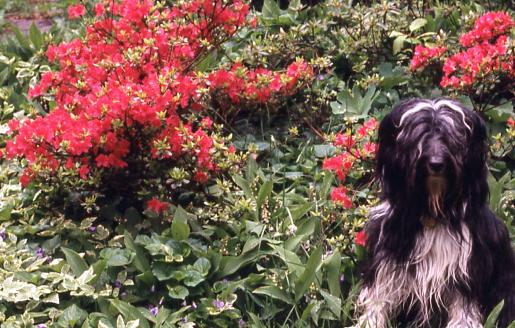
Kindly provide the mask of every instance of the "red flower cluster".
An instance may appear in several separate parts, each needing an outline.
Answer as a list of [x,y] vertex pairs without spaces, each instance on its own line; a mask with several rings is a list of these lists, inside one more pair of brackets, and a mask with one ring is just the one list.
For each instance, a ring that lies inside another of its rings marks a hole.
[[[355,136],[351,133],[342,134],[337,132],[333,145],[338,148],[338,154],[323,161],[323,169],[329,171],[335,172],[337,178],[342,184],[346,177],[354,166],[355,161],[364,160],[374,156],[377,148],[377,144],[369,140],[370,135],[377,129],[378,123],[375,118],[371,118],[356,130]],[[347,189],[342,185],[331,190],[331,199],[336,203],[346,208],[352,208],[352,202],[347,193]]]
[[443,68],[444,75],[440,83],[441,87],[449,87],[455,89],[465,89],[470,87],[479,79],[494,74],[500,74],[505,75],[511,78],[515,78],[515,64],[514,57],[508,55],[508,37],[505,35],[500,35],[493,44],[486,40],[452,56],[445,61]]
[[447,51],[446,47],[434,47],[430,48],[422,45],[417,45],[415,48],[414,54],[410,64],[410,69],[414,71],[421,68],[425,68],[432,60],[437,60]]
[[347,209],[352,208],[352,202],[348,195],[347,194],[347,189],[343,186],[338,186],[340,187],[333,188],[331,192],[331,198],[334,202],[339,204],[343,207]]
[[68,17],[71,19],[76,19],[81,17],[85,15],[86,11],[86,8],[81,4],[77,4],[75,5],[70,5],[68,8]]
[[208,79],[211,89],[224,91],[233,103],[239,103],[243,100],[255,101],[259,103],[264,103],[268,102],[273,94],[288,94],[297,89],[299,83],[309,80],[313,77],[313,69],[301,59],[299,59],[288,66],[285,72],[273,72],[267,69],[261,68],[254,70],[250,70],[239,63],[234,64],[230,70],[220,70],[209,74]]
[[455,53],[447,58],[441,58],[446,51],[445,47],[427,48],[419,44],[416,48],[410,66],[413,71],[424,68],[432,61],[439,60],[443,61],[443,75],[440,85],[445,88],[450,88],[461,91],[474,89],[477,83],[495,81],[497,76],[502,76],[511,80],[515,79],[515,60],[510,50],[510,31],[515,25],[514,20],[505,12],[488,12],[477,19],[472,30],[462,35],[459,40],[462,47],[461,51]]
[[488,12],[480,17],[475,21],[473,29],[460,37],[460,44],[465,47],[471,47],[482,43],[492,41],[499,36],[509,33],[511,29],[515,26],[513,19],[507,13],[501,12]]
[[152,211],[157,214],[160,214],[164,212],[169,209],[170,204],[166,202],[159,201],[158,199],[154,198],[153,198],[147,202],[147,209]]
[[[9,124],[13,137],[6,145],[7,158],[24,158],[29,165],[22,177],[24,186],[43,172],[51,174],[64,168],[85,179],[96,170],[129,168],[129,158],[146,161],[155,160],[170,160],[175,163],[182,158],[195,163],[192,178],[199,182],[207,181],[210,173],[219,169],[213,157],[223,140],[215,141],[211,129],[212,121],[208,118],[199,123],[195,119],[210,102],[210,91],[225,92],[235,103],[243,98],[265,103],[271,94],[286,94],[312,76],[311,67],[301,60],[295,62],[282,72],[273,72],[263,69],[248,69],[237,63],[229,70],[216,70],[208,74],[196,72],[195,65],[207,54],[233,35],[245,22],[250,7],[239,0],[196,0],[179,2],[173,7],[163,6],[152,0],[104,0],[93,7],[97,18],[86,28],[86,37],[49,47],[47,51],[48,59],[59,64],[61,70],[44,74],[39,84],[30,89],[29,96],[36,97],[48,93],[54,94],[56,106],[49,114],[21,122],[13,121]],[[69,7],[70,18],[84,15],[85,7],[79,4]]]
[[355,244],[360,246],[365,247],[368,239],[368,237],[365,232],[364,230],[360,231],[355,234],[355,238],[354,240]]

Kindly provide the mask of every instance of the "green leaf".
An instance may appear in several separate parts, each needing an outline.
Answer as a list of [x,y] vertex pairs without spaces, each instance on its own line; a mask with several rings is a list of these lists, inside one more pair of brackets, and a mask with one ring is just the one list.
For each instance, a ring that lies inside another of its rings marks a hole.
[[138,327],[145,328],[150,328],[149,324],[147,320],[144,316],[139,309],[126,302],[116,299],[112,299],[108,301],[119,313],[123,315],[125,319],[130,320],[135,320],[140,319],[140,326]]
[[34,23],[32,23],[29,29],[29,38],[32,43],[33,44],[35,49],[38,50],[42,47],[44,43],[44,39],[43,35],[39,29],[38,29]]
[[332,114],[336,115],[340,115],[345,113],[346,109],[340,102],[336,101],[331,101],[330,104],[330,106],[332,110]]
[[190,229],[188,223],[188,215],[186,211],[180,206],[176,209],[172,225],[172,237],[176,240],[184,240],[188,238],[190,233]]
[[236,184],[237,185],[241,188],[244,193],[245,196],[249,198],[253,198],[253,193],[250,187],[248,182],[242,177],[238,175],[233,175],[233,179]]
[[183,286],[179,285],[177,286],[167,286],[168,288],[168,294],[171,298],[184,300],[189,294],[189,292],[187,288]]
[[63,314],[59,318],[57,323],[61,327],[67,327],[65,328],[80,326],[84,321],[87,317],[87,312],[83,310],[74,304],[64,310]]
[[342,303],[340,298],[332,295],[328,293],[321,289],[320,292],[324,299],[331,312],[335,315],[337,319],[340,319],[342,310]]
[[401,35],[397,37],[396,37],[393,42],[393,54],[395,55],[399,53],[403,48],[406,37],[405,35]]
[[313,251],[308,260],[306,264],[305,268],[303,272],[300,276],[295,283],[295,302],[298,302],[303,296],[306,291],[314,280],[316,271],[321,262],[322,254],[322,247],[318,247]]
[[409,29],[412,33],[413,32],[421,28],[427,24],[427,20],[424,18],[417,18],[410,24]]
[[220,269],[216,273],[216,278],[226,277],[224,276],[230,275],[234,273],[247,264],[256,262],[259,257],[267,253],[267,252],[255,250],[239,256],[225,256],[221,258],[220,265]]
[[341,256],[339,251],[335,251],[326,261],[327,270],[327,279],[329,290],[331,294],[337,297],[341,297],[340,279]]
[[211,263],[210,262],[207,258],[201,257],[202,258],[198,258],[193,265],[193,268],[200,273],[201,273],[202,276],[207,276],[211,267]]
[[30,49],[30,44],[28,38],[26,38],[17,26],[13,24],[9,24],[9,29],[15,33],[15,36],[21,47],[26,49]]
[[324,158],[329,157],[335,154],[337,148],[332,145],[326,144],[321,144],[319,145],[314,145],[314,153],[317,158]]
[[107,266],[112,267],[125,266],[131,263],[133,259],[135,254],[128,249],[114,248],[104,248],[100,253],[100,257],[107,260]]
[[204,276],[199,272],[195,270],[188,270],[185,272],[185,276],[183,282],[186,286],[190,287],[194,287],[196,286],[205,280]]
[[257,207],[259,210],[267,197],[271,194],[273,187],[273,182],[270,180],[268,180],[260,187],[256,201]]
[[69,264],[72,270],[76,276],[80,276],[82,273],[88,269],[88,265],[86,262],[78,253],[71,249],[64,247],[60,247],[63,252],[66,258],[67,263]]
[[9,67],[5,67],[4,69],[0,71],[0,86],[4,85],[5,81],[6,83],[10,76],[10,71]]
[[484,327],[485,328],[495,328],[496,326],[496,322],[504,305],[504,301],[503,299],[500,303],[495,306],[495,307],[488,316],[485,322]]
[[161,262],[154,262],[152,265],[152,273],[159,281],[163,281],[168,280],[172,278],[179,281],[183,280],[185,276],[185,272],[181,270],[178,270],[178,266],[170,264]]
[[196,70],[199,71],[203,72],[205,71],[209,71],[215,67],[218,63],[218,53],[215,49],[215,51],[212,51],[206,55],[205,56],[204,58],[195,65]]
[[275,18],[279,16],[281,12],[280,8],[278,4],[275,0],[266,0],[263,2],[262,13],[263,17],[266,18]]
[[11,218],[11,214],[13,207],[12,205],[8,204],[7,203],[0,211],[0,221],[7,221]]
[[290,271],[297,279],[301,274],[305,267],[298,257],[295,253],[284,248],[279,246],[274,245],[273,247],[275,255],[276,255],[284,261],[288,268],[289,273]]
[[125,231],[124,236],[124,242],[126,247],[135,253],[135,256],[133,262],[134,266],[141,272],[146,272],[151,270],[150,265],[144,253],[143,249],[134,243],[134,240],[128,231]]
[[268,296],[286,303],[289,304],[294,304],[293,301],[286,292],[282,290],[275,286],[264,286],[262,287],[257,288],[252,292],[255,294],[259,294]]
[[512,102],[508,101],[498,106],[492,108],[486,111],[485,113],[489,118],[495,122],[506,122],[507,119],[512,115],[514,110]]
[[294,223],[300,219],[305,215],[312,209],[313,205],[311,202],[307,202],[304,204],[302,204],[291,209],[291,213],[292,219],[294,222]]
[[261,318],[259,317],[253,313],[248,312],[250,313],[248,313],[250,320],[251,318],[252,325],[249,327],[256,328],[265,328],[267,327],[263,324],[263,320],[259,319]]
[[374,101],[377,97],[379,93],[376,94],[376,87],[372,85],[367,90],[365,94],[360,103],[360,107],[361,109],[360,114],[364,115],[368,115]]

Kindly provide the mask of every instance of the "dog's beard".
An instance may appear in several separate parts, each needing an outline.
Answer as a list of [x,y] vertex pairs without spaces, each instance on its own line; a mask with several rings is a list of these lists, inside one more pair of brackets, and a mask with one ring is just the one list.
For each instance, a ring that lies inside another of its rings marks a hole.
[[444,177],[440,176],[429,176],[426,182],[426,186],[428,197],[428,204],[430,213],[435,219],[444,217],[443,205],[443,201],[447,187],[447,181]]

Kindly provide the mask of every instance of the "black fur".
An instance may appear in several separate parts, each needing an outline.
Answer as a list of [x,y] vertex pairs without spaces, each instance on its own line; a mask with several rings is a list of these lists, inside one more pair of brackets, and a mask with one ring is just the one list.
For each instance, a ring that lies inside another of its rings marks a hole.
[[[440,100],[413,99],[399,104],[382,120],[379,129],[379,144],[376,173],[382,188],[382,199],[390,204],[392,211],[376,220],[370,220],[366,227],[368,238],[369,263],[364,271],[364,286],[371,286],[374,282],[376,270],[382,261],[402,263],[409,258],[417,237],[423,227],[420,218],[430,216],[436,218],[439,223],[449,225],[457,236],[462,236],[461,227],[463,223],[468,227],[472,241],[472,254],[468,262],[470,280],[468,284],[464,282],[456,287],[466,299],[479,305],[484,319],[501,300],[505,302],[499,323],[499,327],[507,327],[515,318],[515,258],[506,226],[487,206],[488,193],[486,160],[488,151],[486,127],[482,118],[476,113],[455,102],[451,102],[460,108],[462,112],[446,107],[436,110],[424,110],[405,116],[401,127],[400,122],[404,114],[422,103],[435,104]],[[428,205],[428,193],[425,187],[429,163],[433,158],[441,158],[445,166],[444,174],[448,184],[442,204],[442,214],[436,213]],[[379,234],[383,223],[381,240]]]

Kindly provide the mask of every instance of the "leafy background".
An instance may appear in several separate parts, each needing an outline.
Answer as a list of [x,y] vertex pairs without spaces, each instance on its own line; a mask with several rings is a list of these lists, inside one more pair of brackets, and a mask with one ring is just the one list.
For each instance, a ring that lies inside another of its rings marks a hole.
[[[487,121],[491,136],[490,177],[490,205],[506,223],[514,239],[514,129],[505,123],[513,113],[513,93],[501,92],[496,87],[466,94],[456,94],[440,88],[437,70],[419,74],[408,70],[415,45],[456,41],[458,36],[472,26],[475,17],[489,10],[509,10],[509,1],[342,1],[334,0],[305,2],[264,0],[252,3],[258,22],[256,28],[245,28],[202,62],[199,71],[207,71],[238,59],[250,67],[285,68],[295,57],[303,57],[313,65],[316,75],[312,82],[294,94],[268,104],[252,104],[229,110],[215,103],[208,111],[224,128],[245,160],[239,172],[211,179],[201,190],[185,191],[174,199],[169,210],[160,216],[117,199],[99,203],[69,189],[64,194],[53,185],[21,188],[18,179],[21,168],[18,162],[2,160],[0,168],[0,327],[339,327],[352,324],[353,305],[360,283],[359,264],[365,255],[363,247],[354,240],[366,220],[367,209],[377,201],[377,187],[372,178],[373,159],[360,161],[347,176],[346,184],[354,206],[346,209],[330,199],[331,188],[338,184],[334,174],[321,168],[324,159],[340,153],[333,143],[336,132],[355,133],[363,123],[373,117],[379,120],[402,98],[450,95],[479,111]],[[0,47],[0,147],[4,147],[9,119],[48,113],[49,102],[28,100],[27,91],[51,65],[43,54],[48,46],[83,35],[83,22],[66,20],[66,9],[73,1],[31,1],[30,7],[22,0],[0,1],[1,42]],[[19,19],[34,20],[45,30],[23,23]],[[495,327],[495,312],[485,326]]]

